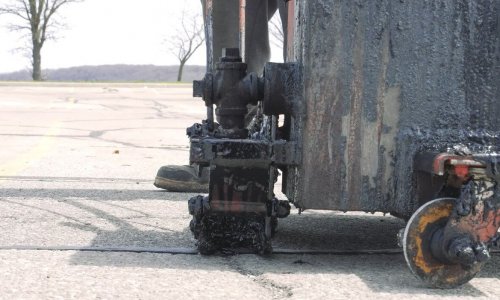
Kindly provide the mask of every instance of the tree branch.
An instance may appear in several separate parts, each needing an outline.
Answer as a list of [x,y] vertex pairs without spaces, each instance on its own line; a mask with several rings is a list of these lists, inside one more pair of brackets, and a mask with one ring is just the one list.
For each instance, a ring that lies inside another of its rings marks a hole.
[[190,17],[186,15],[185,11],[183,11],[180,22],[180,26],[175,34],[169,38],[167,42],[170,44],[169,51],[182,63],[187,62],[192,56],[201,46],[204,42],[204,28],[202,24],[198,22],[198,18],[202,18],[198,15],[192,16]]
[[0,14],[12,15],[17,20],[13,23],[6,26],[10,31],[22,31],[29,32],[31,37],[31,46],[33,69],[33,79],[37,80],[41,79],[39,74],[35,75],[35,68],[40,74],[40,65],[41,57],[40,52],[46,40],[54,37],[53,33],[55,28],[58,28],[59,24],[55,19],[55,15],[62,6],[66,4],[80,2],[85,0],[1,0],[9,3],[0,5]]

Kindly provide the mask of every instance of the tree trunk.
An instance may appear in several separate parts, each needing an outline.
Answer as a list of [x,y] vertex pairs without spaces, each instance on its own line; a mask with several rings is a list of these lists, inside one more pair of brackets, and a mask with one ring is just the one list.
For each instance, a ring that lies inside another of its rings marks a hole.
[[183,69],[186,62],[185,61],[181,61],[180,64],[178,72],[177,81],[177,82],[181,82],[182,81]]
[[32,55],[33,61],[32,68],[33,66],[32,73],[32,77],[34,81],[40,81],[42,80],[41,61],[41,46],[39,43],[35,42],[33,44],[33,51]]

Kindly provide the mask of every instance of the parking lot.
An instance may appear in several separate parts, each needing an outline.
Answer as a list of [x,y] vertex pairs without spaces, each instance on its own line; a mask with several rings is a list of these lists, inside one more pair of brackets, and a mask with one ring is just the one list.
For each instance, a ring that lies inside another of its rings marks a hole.
[[[376,214],[306,211],[300,215],[295,209],[288,218],[281,220],[272,246],[283,253],[264,257],[248,254],[205,257],[194,253],[195,243],[188,228],[190,217],[187,210],[187,200],[194,194],[172,193],[157,189],[152,184],[158,167],[167,164],[187,164],[189,151],[185,128],[202,119],[205,111],[202,101],[192,98],[190,84],[128,84],[0,83],[0,231],[0,299],[24,298],[129,298],[148,299],[152,298],[277,299],[375,298],[398,299],[409,297],[413,299],[498,298],[500,294],[500,255],[495,254],[477,278],[460,288],[452,290],[428,289],[412,275],[407,267],[402,253],[371,254],[351,255],[349,251],[397,249],[396,235],[405,223],[393,217]],[[181,251],[186,254],[164,253]],[[344,254],[335,253],[346,249]]]

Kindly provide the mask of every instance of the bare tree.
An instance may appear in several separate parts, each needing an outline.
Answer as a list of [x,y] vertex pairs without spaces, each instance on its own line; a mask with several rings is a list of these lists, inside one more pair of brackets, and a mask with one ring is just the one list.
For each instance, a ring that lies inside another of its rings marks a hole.
[[178,71],[177,81],[179,82],[182,80],[183,70],[186,63],[201,46],[204,42],[205,39],[204,34],[204,28],[202,19],[200,15],[187,15],[185,11],[183,11],[179,24],[180,24],[175,34],[170,37],[167,41],[171,53],[176,56],[180,63]]
[[63,5],[70,3],[84,1],[82,0],[8,0],[7,4],[0,5],[0,15],[3,14],[14,16],[17,21],[16,23],[10,24],[9,28],[14,31],[26,31],[30,37],[32,72],[32,76],[33,80],[38,81],[42,80],[41,59],[41,51],[44,44],[47,39],[54,38],[54,32],[60,25],[54,16]]

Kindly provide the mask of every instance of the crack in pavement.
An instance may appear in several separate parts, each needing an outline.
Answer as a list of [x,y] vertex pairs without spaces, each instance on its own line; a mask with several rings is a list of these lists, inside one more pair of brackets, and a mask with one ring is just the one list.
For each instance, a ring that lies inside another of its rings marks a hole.
[[264,288],[272,293],[272,299],[281,299],[292,298],[293,294],[292,288],[289,286],[280,284],[271,279],[267,278],[264,273],[253,271],[243,267],[235,258],[229,257],[228,260],[228,266],[240,274],[246,277],[255,283]]

